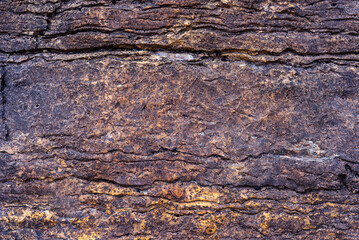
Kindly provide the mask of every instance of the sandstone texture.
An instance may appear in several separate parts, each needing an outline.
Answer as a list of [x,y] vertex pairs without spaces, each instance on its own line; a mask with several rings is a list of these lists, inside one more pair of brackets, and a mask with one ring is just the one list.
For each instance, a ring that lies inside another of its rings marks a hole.
[[353,0],[112,0],[1,0],[0,8],[0,239],[50,240],[65,239],[138,239],[359,239],[359,1]]

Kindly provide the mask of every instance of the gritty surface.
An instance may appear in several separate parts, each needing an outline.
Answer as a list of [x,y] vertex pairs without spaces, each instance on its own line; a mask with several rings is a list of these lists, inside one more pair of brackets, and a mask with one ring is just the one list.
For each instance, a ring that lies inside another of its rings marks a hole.
[[359,1],[350,0],[275,0],[211,0],[154,0],[150,1],[68,0],[2,0],[0,7],[0,239],[212,239],[359,239]]

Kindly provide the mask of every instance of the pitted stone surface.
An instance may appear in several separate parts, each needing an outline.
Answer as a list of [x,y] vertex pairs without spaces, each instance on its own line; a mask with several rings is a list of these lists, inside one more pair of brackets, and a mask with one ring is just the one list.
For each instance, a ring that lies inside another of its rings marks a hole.
[[342,0],[246,1],[158,0],[147,1],[71,0],[12,1],[5,0],[0,3],[0,239],[359,239],[359,126],[359,36],[359,6],[356,1]]

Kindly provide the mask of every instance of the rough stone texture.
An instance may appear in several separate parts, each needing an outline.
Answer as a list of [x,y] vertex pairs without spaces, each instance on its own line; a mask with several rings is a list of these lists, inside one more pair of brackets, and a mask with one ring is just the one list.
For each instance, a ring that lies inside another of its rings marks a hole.
[[0,8],[0,239],[255,239],[359,239],[359,2],[354,0],[208,0],[120,0],[1,0]]

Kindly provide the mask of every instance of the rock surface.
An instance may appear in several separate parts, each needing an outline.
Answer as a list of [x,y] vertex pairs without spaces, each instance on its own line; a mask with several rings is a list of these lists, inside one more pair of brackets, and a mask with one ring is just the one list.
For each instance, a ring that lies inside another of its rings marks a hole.
[[351,0],[210,0],[124,0],[120,1],[98,0],[1,0],[0,8],[0,239],[302,239],[359,239],[359,2]]

